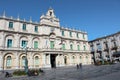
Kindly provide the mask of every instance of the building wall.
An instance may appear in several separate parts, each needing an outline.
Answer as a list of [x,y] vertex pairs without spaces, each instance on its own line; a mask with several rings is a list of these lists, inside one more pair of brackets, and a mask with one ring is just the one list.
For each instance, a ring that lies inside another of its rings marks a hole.
[[[91,58],[90,49],[88,43],[87,37],[87,33],[85,32],[60,27],[59,19],[56,18],[55,15],[50,15],[48,14],[51,12],[54,14],[53,10],[49,9],[51,10],[48,10],[47,14],[43,16],[42,14],[41,18],[40,23],[35,23],[30,20],[31,21],[20,20],[19,18],[17,19],[9,18],[4,16],[0,17],[0,59],[0,70],[11,69],[23,69],[25,65],[24,66],[26,54],[24,53],[27,53],[28,64],[29,68],[36,68],[51,67],[52,63],[51,62],[51,55],[54,54],[55,56],[55,63],[57,67],[63,66],[67,66],[74,65],[81,63],[85,65],[91,64]],[[25,44],[27,45],[26,47],[21,45],[23,40],[28,42]],[[50,43],[52,41],[54,41],[54,46],[51,50]],[[13,28],[10,28],[9,25],[10,22],[13,22]],[[23,24],[26,24],[26,30],[23,29]],[[34,45],[35,40],[37,43],[37,48],[34,47],[35,43]],[[65,49],[62,49],[62,44],[65,44]],[[70,45],[73,44],[73,50],[70,49]],[[38,27],[38,31],[35,31],[35,26],[37,26]],[[69,36],[70,32],[72,32],[72,37]],[[63,31],[64,29],[64,36],[63,36],[61,31]],[[79,51],[77,45],[81,46]],[[52,22],[50,22],[51,17],[53,18]],[[79,36],[79,37],[76,36],[77,32]],[[84,49],[84,45],[85,47],[87,49]],[[7,44],[10,43],[9,45]],[[84,38],[83,36],[84,34]]]
[[117,33],[110,35],[100,38],[93,40],[89,42],[91,49],[91,53],[95,55],[93,56],[96,62],[97,61],[101,61],[102,60],[107,61],[111,61],[118,60],[120,56],[120,32],[117,32]]

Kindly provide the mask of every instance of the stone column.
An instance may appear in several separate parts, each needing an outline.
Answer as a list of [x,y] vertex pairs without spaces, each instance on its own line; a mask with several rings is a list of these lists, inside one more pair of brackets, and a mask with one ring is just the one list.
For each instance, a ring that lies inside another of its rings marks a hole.
[[32,52],[29,52],[28,55],[28,64],[29,68],[34,68],[34,60],[32,54]]
[[46,54],[43,54],[42,57],[43,62],[42,67],[45,67],[46,65]]
[[20,63],[19,57],[17,52],[16,51],[15,62],[14,60],[15,64],[14,62],[15,66],[15,69],[19,69],[19,61]]

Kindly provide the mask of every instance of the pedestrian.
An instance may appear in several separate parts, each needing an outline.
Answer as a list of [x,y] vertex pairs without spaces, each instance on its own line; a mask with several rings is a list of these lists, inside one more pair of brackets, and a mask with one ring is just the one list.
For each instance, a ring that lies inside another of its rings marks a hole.
[[77,69],[79,69],[79,65],[78,64],[76,65]]
[[79,64],[80,69],[82,69],[82,63]]

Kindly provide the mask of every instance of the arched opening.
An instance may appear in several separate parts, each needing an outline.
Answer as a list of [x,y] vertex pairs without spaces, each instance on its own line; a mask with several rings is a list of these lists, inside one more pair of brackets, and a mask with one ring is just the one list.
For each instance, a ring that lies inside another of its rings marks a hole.
[[11,56],[7,56],[6,61],[6,68],[8,69],[12,67],[12,60]]
[[35,63],[34,61],[35,65],[34,63],[35,67],[39,67],[39,62],[40,64],[39,59],[39,57],[37,56],[35,56]]
[[21,65],[22,63],[22,68],[24,68],[25,64],[25,58],[27,57],[23,56],[22,57],[22,61]]
[[64,63],[66,66],[67,62],[67,57],[65,55],[64,59]]

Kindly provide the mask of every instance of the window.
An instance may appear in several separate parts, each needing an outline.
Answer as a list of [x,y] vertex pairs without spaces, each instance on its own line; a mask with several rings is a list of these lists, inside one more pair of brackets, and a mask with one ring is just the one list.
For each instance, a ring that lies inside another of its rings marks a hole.
[[26,24],[23,24],[22,29],[25,30],[26,30]]
[[8,56],[6,62],[6,64],[7,68],[11,67],[12,63],[12,59],[11,56]]
[[7,44],[8,49],[9,48],[12,47],[12,39],[8,39]]
[[65,44],[62,44],[62,49],[65,50]]
[[52,12],[50,12],[50,16],[52,16]]
[[35,27],[34,31],[37,32],[38,32],[38,26],[35,26]]
[[54,47],[54,41],[50,41],[50,48],[53,49]]
[[85,39],[85,35],[83,33],[83,39]]
[[22,59],[22,66],[25,66],[25,58],[27,57],[23,56]]
[[35,66],[39,65],[39,57],[37,55],[35,58]]
[[72,37],[72,32],[70,32],[70,37]]
[[34,48],[37,49],[38,47],[38,41],[34,41]]
[[26,40],[22,40],[22,44],[21,45],[22,47],[26,47],[27,45],[27,41]]
[[64,36],[64,31],[62,31],[62,36]]
[[84,52],[86,50],[86,46],[84,44]]
[[77,47],[78,51],[80,51],[80,46],[78,44]]
[[13,28],[13,22],[9,22],[9,28]]
[[101,50],[102,49],[100,44],[97,45],[98,50]]
[[78,39],[79,37],[78,33],[77,32],[76,35]]
[[73,46],[74,45],[70,44],[70,49],[73,50]]

